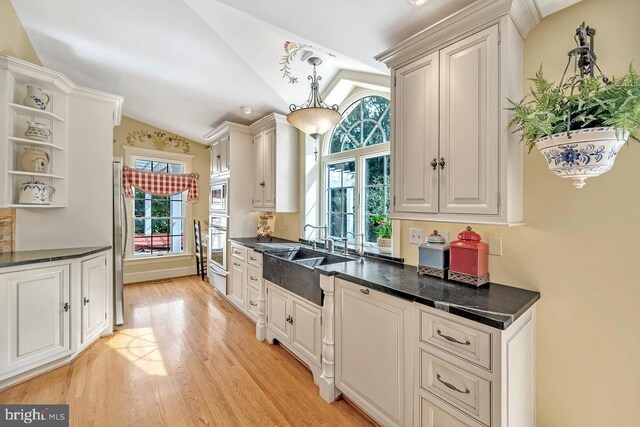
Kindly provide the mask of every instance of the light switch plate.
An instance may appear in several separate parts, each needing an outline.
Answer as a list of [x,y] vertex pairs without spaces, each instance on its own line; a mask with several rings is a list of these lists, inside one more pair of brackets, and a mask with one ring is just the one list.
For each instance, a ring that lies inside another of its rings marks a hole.
[[497,236],[489,236],[488,238],[489,252],[490,255],[502,256],[503,253],[502,248],[502,238]]
[[423,242],[424,234],[424,230],[423,230],[419,228],[410,228],[410,243],[415,245],[419,245]]

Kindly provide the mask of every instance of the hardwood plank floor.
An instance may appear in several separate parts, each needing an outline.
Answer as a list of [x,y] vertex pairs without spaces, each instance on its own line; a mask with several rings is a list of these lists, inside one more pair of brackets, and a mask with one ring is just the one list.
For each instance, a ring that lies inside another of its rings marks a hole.
[[70,403],[71,425],[76,426],[294,426],[310,425],[323,426],[372,425],[370,421],[343,399],[329,405],[321,399],[310,372],[280,345],[273,345],[255,340],[255,326],[206,283],[193,276],[160,283],[146,283],[125,286],[126,324],[111,337],[102,338],[72,363],[0,392],[0,403]]

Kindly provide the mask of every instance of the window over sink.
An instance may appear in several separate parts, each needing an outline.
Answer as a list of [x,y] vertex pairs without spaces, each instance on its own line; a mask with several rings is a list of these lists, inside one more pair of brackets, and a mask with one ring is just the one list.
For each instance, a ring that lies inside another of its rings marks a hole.
[[325,140],[325,148],[322,159],[323,187],[323,209],[329,237],[346,238],[355,244],[353,234],[364,234],[366,244],[373,245],[376,241],[373,219],[374,215],[388,216],[390,208],[390,100],[376,94],[355,99],[343,112],[343,120],[337,124]]

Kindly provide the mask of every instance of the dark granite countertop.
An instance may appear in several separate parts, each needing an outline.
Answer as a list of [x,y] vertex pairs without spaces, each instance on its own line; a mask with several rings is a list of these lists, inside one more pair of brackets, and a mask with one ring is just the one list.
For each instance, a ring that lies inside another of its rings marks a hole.
[[290,247],[295,247],[302,246],[300,242],[291,241],[274,237],[270,240],[269,238],[262,238],[258,241],[257,237],[249,237],[245,238],[229,238],[229,241],[249,248],[261,253],[266,250],[279,249]]
[[[493,283],[479,288],[455,282],[442,280],[431,276],[418,275],[415,266],[369,257],[365,257],[364,263],[350,262],[314,267],[320,274],[336,276],[357,284],[408,300],[417,302],[461,317],[503,330],[509,326],[541,297],[539,292]],[[271,249],[301,246],[300,242],[274,238],[270,244],[266,238],[258,242],[256,238],[230,238],[231,241],[261,252]]]
[[42,263],[70,259],[79,258],[111,249],[111,246],[97,246],[93,247],[68,248],[60,249],[39,250],[27,251],[19,251],[0,254],[0,268],[31,264]]
[[349,262],[316,267],[316,270],[325,275],[335,275],[346,280],[372,289],[426,305],[474,321],[503,330],[509,326],[541,297],[539,292],[493,283],[479,288],[455,282],[447,281],[430,276],[418,275],[414,266],[368,258],[363,263]]

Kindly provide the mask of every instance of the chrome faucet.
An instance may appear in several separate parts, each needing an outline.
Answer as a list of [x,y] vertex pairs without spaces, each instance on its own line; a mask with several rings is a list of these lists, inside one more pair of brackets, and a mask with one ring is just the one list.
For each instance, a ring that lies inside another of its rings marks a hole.
[[[304,230],[306,233],[307,228],[313,228],[316,232],[316,239],[312,240],[312,246],[314,250],[317,249],[317,240],[319,240],[318,235],[317,237],[317,230],[321,229],[325,231],[325,237],[327,233],[327,226],[315,226],[311,224],[305,224],[304,226]],[[321,239],[325,241],[327,240],[325,239]]]
[[[355,234],[352,232],[347,231],[346,235],[350,234],[354,236],[354,240],[357,244],[357,237],[361,238],[360,246],[357,252],[359,256],[358,262],[362,263],[364,260],[364,234]],[[345,255],[346,253],[346,243],[345,245]]]

